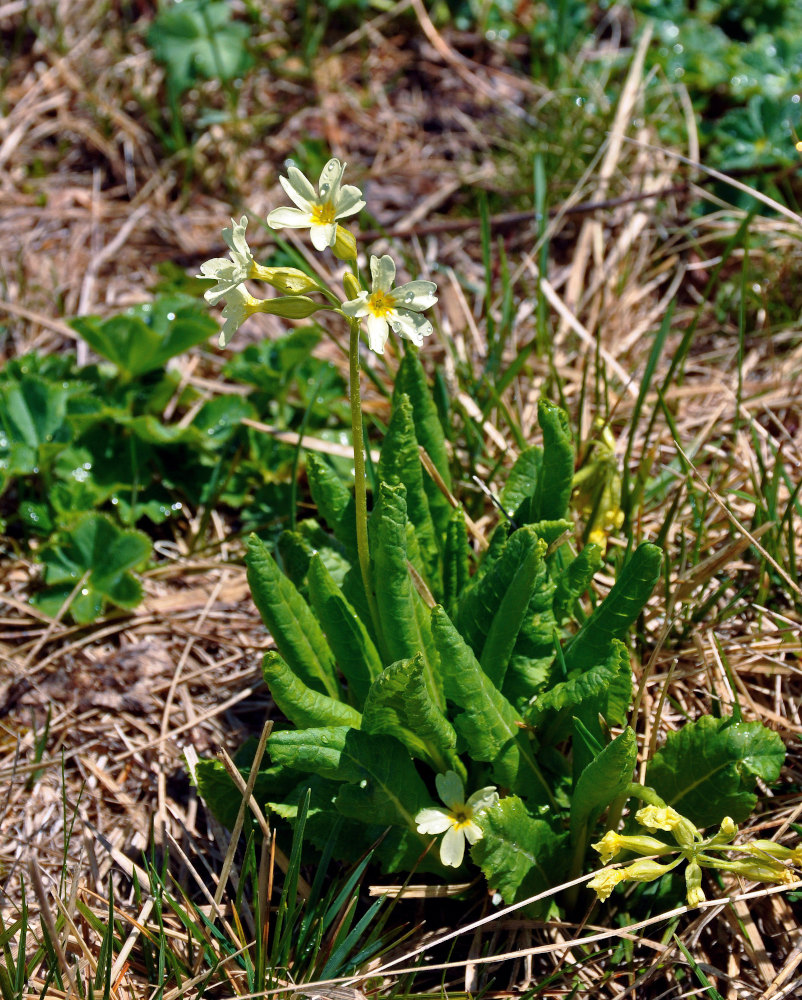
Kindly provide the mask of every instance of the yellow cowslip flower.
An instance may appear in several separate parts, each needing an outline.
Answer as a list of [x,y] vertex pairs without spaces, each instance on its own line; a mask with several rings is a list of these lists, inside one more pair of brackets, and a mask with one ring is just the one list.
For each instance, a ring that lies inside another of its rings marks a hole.
[[621,835],[611,830],[604,834],[602,840],[591,845],[600,854],[602,864],[607,864],[611,861],[623,850],[642,855],[662,855],[673,852],[674,848],[653,837],[637,835],[629,836]]
[[596,874],[588,883],[588,887],[592,889],[596,892],[598,900],[603,902],[610,896],[614,888],[628,877],[624,868],[605,868]]

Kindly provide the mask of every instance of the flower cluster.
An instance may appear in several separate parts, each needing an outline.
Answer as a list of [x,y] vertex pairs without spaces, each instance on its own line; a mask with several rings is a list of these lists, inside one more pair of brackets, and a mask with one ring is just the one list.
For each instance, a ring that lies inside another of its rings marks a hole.
[[[705,899],[702,883],[702,868],[729,872],[754,881],[791,885],[798,877],[789,865],[802,868],[802,847],[791,848],[765,840],[754,840],[741,845],[731,843],[737,834],[737,826],[730,817],[725,817],[716,833],[706,839],[690,820],[665,804],[650,804],[636,812],[636,820],[647,829],[670,833],[675,843],[671,845],[651,835],[622,835],[609,830],[600,841],[592,845],[605,866],[623,852],[641,855],[640,859],[622,867],[601,869],[588,884],[602,901],[609,897],[616,885],[626,881],[650,882],[669,872],[685,861],[686,900],[689,906],[699,906]],[[661,864],[652,858],[677,853],[676,859],[667,864]],[[745,855],[743,859],[722,856],[723,852]]]
[[[225,346],[242,323],[257,312],[268,313],[292,319],[302,319],[330,306],[307,296],[315,292],[331,298],[326,288],[315,278],[296,268],[263,266],[256,262],[246,239],[247,218],[243,217],[221,232],[230,253],[229,258],[214,258],[202,263],[198,277],[214,280],[215,284],[205,292],[204,297],[213,306],[225,300],[220,345]],[[339,222],[358,213],[366,204],[358,187],[341,183],[346,165],[333,157],[324,166],[316,189],[298,168],[290,164],[286,176],[278,179],[295,207],[279,207],[268,213],[267,224],[272,228],[309,229],[312,246],[319,251],[331,248],[335,256],[350,263],[358,276],[356,240]],[[351,274],[346,275],[346,299],[339,304],[339,311],[354,324],[366,320],[369,348],[383,354],[390,330],[420,346],[433,331],[432,324],[420,314],[437,302],[435,283],[422,280],[411,281],[394,288],[396,268],[391,256],[370,257],[371,290],[363,288],[358,278]],[[270,299],[255,298],[244,284],[250,280],[263,281],[284,294]]]

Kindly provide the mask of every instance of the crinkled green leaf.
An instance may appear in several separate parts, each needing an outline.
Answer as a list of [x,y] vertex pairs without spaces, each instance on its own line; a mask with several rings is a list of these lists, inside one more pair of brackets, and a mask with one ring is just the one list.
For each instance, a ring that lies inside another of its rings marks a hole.
[[413,657],[419,653],[423,655],[425,683],[433,701],[443,707],[442,686],[437,665],[437,654],[432,641],[428,610],[413,583],[407,563],[407,524],[404,485],[392,486],[380,482],[378,493],[378,501],[370,520],[373,578],[385,656],[392,662]]
[[428,586],[437,597],[440,593],[442,586],[438,548],[427,496],[424,487],[424,477],[415,430],[411,401],[405,393],[395,393],[393,399],[393,405],[390,422],[383,442],[377,471],[379,480],[392,486],[403,484],[406,491],[407,516],[415,531]]
[[387,667],[373,683],[368,693],[363,712],[362,729],[369,733],[381,733],[396,737],[413,756],[428,762],[436,772],[444,772],[456,766],[451,752],[456,746],[456,733],[447,718],[431,698],[424,681],[422,656],[400,661]]
[[733,722],[731,718],[718,719],[711,716],[704,716],[669,735],[648,766],[646,780],[667,803],[701,827],[720,823],[728,815],[737,823],[745,820],[756,804],[757,798],[753,791],[757,779],[770,784],[778,779],[785,756],[785,748],[779,735],[758,722]]
[[[411,401],[417,441],[424,448],[447,488],[451,490],[451,477],[445,437],[438,413],[417,350],[408,347],[403,357],[396,376],[392,403],[404,393]],[[445,536],[446,528],[452,512],[452,507],[430,476],[426,473],[423,478],[423,486],[429,501],[431,517],[435,527],[435,537],[439,544]]]
[[320,556],[317,552],[310,560],[307,579],[310,601],[339,667],[348,683],[349,695],[356,706],[363,706],[371,684],[381,673],[383,666],[378,652],[364,625],[362,620],[336,584]]
[[585,593],[595,573],[600,569],[603,562],[600,547],[594,544],[588,544],[580,552],[560,573],[557,578],[553,602],[554,618],[559,622],[571,614],[575,601]]
[[500,492],[500,501],[505,512],[520,526],[530,520],[531,502],[537,488],[543,459],[543,449],[539,446],[530,446],[520,453],[514,463]]
[[457,734],[466,742],[471,759],[491,763],[494,779],[498,784],[539,801],[548,797],[528,741],[518,724],[520,716],[493,684],[482,669],[472,651],[440,606],[432,610],[432,632],[439,654],[446,698],[463,711],[452,717]]
[[563,726],[582,704],[590,704],[590,711],[598,715],[606,706],[608,689],[615,682],[623,664],[628,676],[630,668],[628,649],[619,640],[612,640],[607,659],[586,671],[573,673],[567,680],[558,683],[537,697],[526,714],[526,722],[536,729],[542,742],[548,744],[564,738]]
[[268,742],[268,751],[274,764],[287,766],[299,771],[312,773],[338,781],[350,781],[359,780],[359,771],[354,767],[351,759],[345,752],[346,741],[349,734],[355,731],[351,727],[342,726],[272,732]]
[[575,457],[567,415],[563,410],[542,398],[538,404],[538,421],[543,433],[543,458],[536,491],[532,503],[531,520],[557,520],[567,517],[573,483]]
[[361,714],[354,708],[342,701],[336,700],[305,685],[290,669],[278,653],[270,650],[263,659],[263,675],[275,704],[286,717],[300,729],[333,726],[349,726],[360,728]]
[[320,456],[311,451],[306,458],[307,472],[311,493],[320,515],[350,557],[355,563],[357,551],[355,511],[353,495],[330,465]]
[[337,700],[339,692],[334,657],[317,620],[309,607],[294,585],[280,570],[265,544],[253,534],[249,540],[246,560],[248,580],[254,601],[281,654],[292,672],[310,688]]
[[623,637],[646,603],[659,577],[663,554],[657,546],[644,542],[635,551],[621,571],[612,590],[586,621],[566,649],[564,656],[567,670],[586,670],[603,660],[607,654],[611,639]]
[[[495,806],[480,815],[478,821],[483,831],[483,838],[471,848],[471,857],[481,867],[489,885],[498,891],[507,905],[549,890],[567,878],[567,861],[565,847],[565,835],[557,834],[545,820],[532,817],[520,797],[508,795]],[[543,915],[549,906],[552,897],[547,897],[542,903],[533,907],[532,912]]]
[[443,581],[444,605],[449,615],[456,616],[459,598],[469,583],[471,555],[464,512],[456,509],[448,523],[443,558]]
[[606,746],[601,752],[581,773],[574,789],[571,804],[571,840],[584,850],[589,832],[604,809],[615,799],[623,794],[632,780],[633,771],[637,758],[637,741],[634,731],[627,726],[618,737]]

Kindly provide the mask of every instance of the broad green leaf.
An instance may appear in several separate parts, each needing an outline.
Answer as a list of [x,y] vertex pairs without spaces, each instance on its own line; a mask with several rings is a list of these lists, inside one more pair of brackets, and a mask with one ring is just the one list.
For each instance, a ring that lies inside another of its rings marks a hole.
[[538,421],[543,433],[544,440],[542,465],[532,506],[531,521],[564,519],[568,511],[573,483],[575,457],[567,415],[564,411],[542,398],[538,404]]
[[[234,826],[242,798],[242,794],[234,783],[222,762],[216,759],[200,758],[191,776],[204,802],[211,810],[214,816],[230,831]],[[291,793],[298,780],[298,773],[286,767],[276,766],[266,768],[262,766],[256,780],[253,793],[255,799],[260,805],[275,799],[283,799]],[[246,783],[251,771],[250,763],[242,762],[244,748],[236,755],[235,762]]]
[[[508,592],[513,589],[511,611],[516,611],[521,595],[518,591],[521,585],[527,585],[525,595],[527,603],[531,596],[531,578],[547,547],[532,528],[525,527],[513,532],[486,572],[464,594],[459,606],[456,624],[460,632],[487,669],[492,680],[500,687],[508,662],[485,665],[483,650],[494,623],[494,619],[501,608]],[[500,622],[496,629],[514,627],[508,622]],[[516,637],[522,621],[522,615],[515,625]]]
[[367,733],[381,733],[395,737],[417,758],[427,761],[435,771],[442,772],[456,768],[452,752],[456,746],[456,733],[447,718],[431,698],[425,684],[422,656],[412,658],[389,665],[372,684],[365,703],[361,728]]
[[404,393],[396,393],[393,398],[393,405],[390,422],[383,442],[377,471],[379,480],[392,486],[403,484],[406,491],[407,516],[414,528],[428,585],[435,595],[439,596],[442,586],[438,548],[428,500],[424,487],[424,474],[419,453],[410,398]]
[[263,675],[276,706],[298,729],[319,728],[333,726],[349,726],[360,728],[361,714],[349,705],[312,689],[303,683],[290,669],[278,653],[270,650],[263,659]]
[[189,89],[200,79],[230,80],[245,73],[252,61],[244,44],[251,33],[248,24],[231,21],[231,6],[221,0],[184,0],[181,4],[161,9],[147,34],[148,44],[153,48],[156,59],[165,66],[172,87],[179,93]]
[[472,651],[440,606],[432,610],[432,633],[440,658],[445,697],[464,711],[453,717],[455,729],[466,744],[473,760],[491,763],[494,778],[498,784],[539,801],[549,798],[550,793],[546,788],[526,736],[518,724],[520,716],[493,684],[482,669]]
[[339,667],[348,683],[349,694],[356,706],[363,706],[372,681],[380,675],[383,668],[380,656],[361,619],[334,581],[319,554],[315,554],[310,561],[307,580],[310,601]]
[[428,611],[412,581],[407,563],[407,525],[404,485],[392,487],[380,481],[377,502],[370,521],[373,578],[385,656],[392,662],[413,657],[420,652],[423,656],[426,686],[432,699],[437,705],[444,706],[441,684],[437,667],[437,654],[432,641]]
[[[547,562],[539,562],[531,588],[531,594],[522,625],[517,637],[502,689],[505,696],[519,711],[525,712],[534,696],[538,695],[545,687],[552,673],[555,654],[555,634],[557,624],[553,614],[553,595],[555,587]],[[534,524],[528,530],[535,530]]]
[[351,727],[341,726],[272,732],[268,742],[268,750],[272,761],[276,764],[315,774],[338,781],[360,781],[360,772],[353,764],[350,756],[345,752],[346,742],[350,733],[355,732]]
[[[408,347],[399,366],[394,385],[393,404],[401,394],[406,394],[411,401],[417,441],[427,452],[446,487],[451,491],[451,478],[445,437],[439,417],[417,350]],[[446,527],[452,512],[452,507],[430,476],[425,473],[423,480],[438,543],[445,537]]]
[[[545,820],[534,818],[518,796],[506,796],[495,806],[481,814],[478,821],[483,831],[483,838],[471,849],[471,857],[481,867],[489,885],[498,891],[507,905],[549,890],[567,878],[567,861],[565,849],[565,835],[558,835]],[[545,914],[553,897],[547,897],[540,905],[535,904],[534,913]]]
[[564,738],[563,727],[576,712],[582,704],[589,704],[590,713],[597,715],[606,707],[607,692],[610,686],[615,682],[623,664],[628,676],[630,669],[629,655],[626,646],[618,640],[613,640],[605,660],[586,671],[573,673],[566,681],[558,683],[538,696],[526,714],[526,722],[535,728],[542,743],[550,744]]
[[595,573],[601,568],[603,561],[600,547],[594,544],[588,544],[580,552],[559,574],[553,600],[553,607],[555,618],[560,623],[571,614],[575,602],[587,589]]
[[130,571],[143,568],[151,555],[150,539],[140,531],[121,529],[107,516],[91,511],[79,516],[72,528],[59,536],[42,550],[46,589],[35,597],[35,604],[49,614],[56,614],[82,578],[84,582],[70,604],[70,612],[76,622],[84,624],[94,621],[104,612],[107,602],[126,608],[134,608],[142,598],[141,584]]
[[615,799],[624,793],[631,782],[633,771],[637,758],[637,740],[634,732],[629,726],[618,737],[606,746],[601,752],[582,772],[575,786],[571,803],[571,837],[574,844],[584,853],[589,832],[604,809]]
[[701,827],[717,824],[728,814],[736,823],[744,821],[756,805],[757,798],[753,791],[757,779],[770,784],[778,779],[785,755],[783,742],[779,735],[758,722],[738,723],[729,718],[718,719],[711,716],[704,716],[669,735],[648,766],[646,780],[669,805]]
[[658,579],[662,562],[662,552],[657,546],[644,542],[635,551],[621,571],[612,590],[587,620],[565,650],[565,664],[568,671],[575,669],[586,670],[606,657],[611,639],[623,637],[646,603]]
[[448,523],[443,558],[443,579],[444,605],[449,615],[456,617],[459,598],[469,584],[471,553],[463,510],[455,510]]
[[543,449],[539,446],[530,446],[519,454],[508,475],[500,494],[500,501],[505,512],[520,526],[530,520],[531,502],[537,488],[543,459]]
[[248,580],[254,601],[264,622],[288,666],[303,683],[314,690],[338,700],[339,688],[334,657],[317,620],[309,607],[294,585],[279,569],[265,544],[253,534],[249,539],[246,559]]
[[207,313],[201,303],[191,297],[181,296],[133,307],[125,314],[113,316],[105,320],[95,317],[77,317],[69,323],[96,352],[114,363],[128,380],[164,366],[171,358],[208,339],[217,330],[217,324]]
[[313,499],[320,515],[353,562],[356,562],[357,554],[355,510],[353,495],[336,473],[325,460],[311,451],[306,458],[307,474]]
[[35,453],[40,446],[58,440],[65,442],[69,439],[69,429],[65,426],[68,392],[61,386],[34,375],[28,375],[16,384],[5,386],[0,393],[0,427],[4,429],[7,441],[2,443],[7,447],[22,444]]

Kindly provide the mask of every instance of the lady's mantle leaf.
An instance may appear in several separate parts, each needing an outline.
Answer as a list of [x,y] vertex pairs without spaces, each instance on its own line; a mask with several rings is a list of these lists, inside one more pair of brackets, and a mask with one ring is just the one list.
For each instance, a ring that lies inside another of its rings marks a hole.
[[737,823],[744,821],[757,803],[757,797],[752,791],[758,778],[770,784],[778,779],[786,752],[781,737],[758,722],[736,723],[730,718],[719,719],[705,715],[695,722],[687,723],[679,731],[669,734],[664,745],[655,755],[648,768],[646,780],[669,805],[701,827],[720,823],[728,815]]

